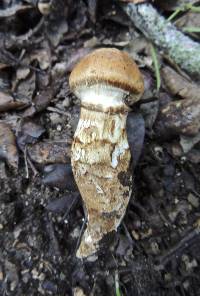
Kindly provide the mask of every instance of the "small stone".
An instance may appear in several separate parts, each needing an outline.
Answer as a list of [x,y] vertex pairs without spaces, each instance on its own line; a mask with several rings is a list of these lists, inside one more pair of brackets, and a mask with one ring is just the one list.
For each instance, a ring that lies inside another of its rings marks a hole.
[[7,177],[5,163],[4,162],[0,162],[0,179],[6,179]]
[[42,287],[43,289],[55,294],[57,291],[57,285],[51,281],[47,280],[43,282]]
[[198,264],[196,260],[196,259],[189,260],[191,259],[187,256],[189,255],[184,255],[186,254],[182,255],[182,261],[183,261],[185,265],[186,271],[192,271],[193,269],[194,268],[198,266]]
[[174,157],[179,157],[183,155],[183,151],[181,145],[178,143],[172,143],[171,147],[171,151]]
[[96,45],[100,43],[99,42],[98,38],[94,36],[93,38],[92,36],[92,38],[85,41],[84,43],[84,47],[86,48],[89,47],[87,48],[92,48],[96,46]]
[[188,280],[187,280],[183,282],[183,286],[186,291],[189,287],[190,285],[190,284]]
[[12,291],[12,292],[17,288],[19,281],[18,272],[16,267],[15,264],[11,263],[10,261],[6,260],[5,263],[5,270],[6,274],[5,277],[6,277],[8,282],[10,282],[10,291]]
[[4,280],[3,279],[3,273],[4,272],[0,271],[0,281]]
[[14,238],[17,239],[19,237],[22,230],[21,228],[16,229],[18,228],[16,228],[13,233],[14,234]]
[[85,296],[85,294],[81,288],[80,287],[76,287],[76,289],[75,287],[73,291],[74,293],[73,292],[74,296]]
[[45,277],[45,274],[44,273],[40,273],[38,277],[38,278],[40,281],[44,281]]
[[187,196],[188,201],[194,208],[198,208],[199,206],[199,199],[191,193],[189,193],[188,198]]
[[24,79],[29,75],[30,71],[31,70],[27,67],[19,67],[16,72],[17,79],[20,80]]
[[158,246],[157,242],[152,242],[151,245],[152,252],[154,255],[158,255],[160,251],[159,248],[159,244]]
[[66,275],[65,274],[61,272],[60,274],[60,278],[63,282],[66,278]]
[[69,97],[67,97],[63,100],[62,105],[63,103],[63,107],[68,108],[70,105],[70,101]]
[[31,277],[29,272],[26,271],[22,276],[22,281],[26,284],[27,284]]
[[198,218],[194,224],[195,227],[200,228],[200,218]]
[[39,273],[38,272],[35,268],[31,271],[33,279],[38,279]]
[[164,276],[165,281],[169,282],[170,280],[171,282],[172,277],[170,273],[166,273]]
[[177,204],[179,203],[179,199],[177,198],[175,198],[174,203]]
[[133,237],[135,240],[139,240],[139,235],[135,230],[131,230],[133,231],[131,232]]
[[49,114],[52,125],[56,125],[59,124],[63,122],[63,119],[61,115],[60,117],[60,114],[54,112]]
[[61,131],[62,130],[62,126],[60,125],[57,126],[57,131]]
[[143,239],[151,236],[153,231],[152,230],[150,227],[149,229],[148,229],[142,233],[141,234],[141,238]]
[[71,237],[74,239],[78,238],[80,234],[80,230],[79,227],[76,227],[71,233]]

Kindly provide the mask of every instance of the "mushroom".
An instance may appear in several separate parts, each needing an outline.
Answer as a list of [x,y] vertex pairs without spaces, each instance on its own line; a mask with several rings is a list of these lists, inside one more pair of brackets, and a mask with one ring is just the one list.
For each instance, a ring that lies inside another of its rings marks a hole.
[[99,242],[105,235],[113,231],[116,231],[125,213],[131,193],[132,183],[132,176],[130,168],[131,155],[128,143],[126,131],[126,121],[128,112],[133,104],[140,99],[144,89],[143,79],[137,66],[127,53],[114,48],[102,48],[94,51],[86,56],[76,65],[71,74],[69,80],[70,88],[81,101],[81,110],[80,117],[72,145],[71,160],[73,173],[85,206],[87,217],[87,227],[83,235],[82,240],[76,255],[80,258],[87,257],[95,253],[99,250]]

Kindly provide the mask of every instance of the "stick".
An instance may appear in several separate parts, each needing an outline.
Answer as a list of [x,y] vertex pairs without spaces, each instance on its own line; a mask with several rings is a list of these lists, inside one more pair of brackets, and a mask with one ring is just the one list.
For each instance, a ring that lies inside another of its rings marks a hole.
[[197,42],[193,41],[188,37],[181,32],[172,24],[163,17],[153,8],[151,4],[144,3],[137,5],[130,3],[126,5],[122,4],[123,9],[129,16],[131,20],[138,29],[149,39],[172,58],[179,66],[190,74],[195,75],[200,79],[200,46]]

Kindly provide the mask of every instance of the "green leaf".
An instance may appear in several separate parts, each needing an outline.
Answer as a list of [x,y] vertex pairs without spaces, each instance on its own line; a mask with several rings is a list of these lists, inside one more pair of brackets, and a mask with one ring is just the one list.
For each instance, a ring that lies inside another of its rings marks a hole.
[[200,33],[200,27],[184,27],[183,30],[184,32],[195,33]]
[[200,7],[199,6],[195,6],[191,4],[189,4],[189,3],[185,5],[186,9],[189,9],[193,12],[200,13]]
[[120,289],[118,288],[120,287],[116,288],[116,296],[121,296]]
[[195,6],[189,3],[187,4],[186,4],[177,8],[167,19],[167,21],[172,21],[180,12],[184,12],[188,10],[190,10],[192,12],[200,13],[200,8],[199,6]]
[[159,63],[158,60],[156,51],[155,47],[151,44],[150,50],[151,48],[151,54],[154,66],[156,81],[156,87],[157,91],[159,91],[161,84],[160,69]]
[[177,8],[167,19],[167,21],[172,21],[182,10],[182,8]]
[[115,292],[116,296],[121,296],[121,294],[119,284],[119,278],[118,273],[119,272],[115,271]]

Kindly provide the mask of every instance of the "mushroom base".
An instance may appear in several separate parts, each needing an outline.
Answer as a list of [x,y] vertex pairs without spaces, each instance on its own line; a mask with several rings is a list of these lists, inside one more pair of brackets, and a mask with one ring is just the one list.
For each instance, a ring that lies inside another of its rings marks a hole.
[[94,111],[89,111],[82,107],[80,118],[72,146],[72,167],[75,179],[82,197],[87,213],[87,228],[84,234],[78,251],[77,256],[81,258],[91,255],[99,249],[99,242],[105,234],[117,229],[125,213],[129,200],[131,194],[132,178],[129,166],[131,157],[128,144],[125,126],[127,113],[112,114]]

